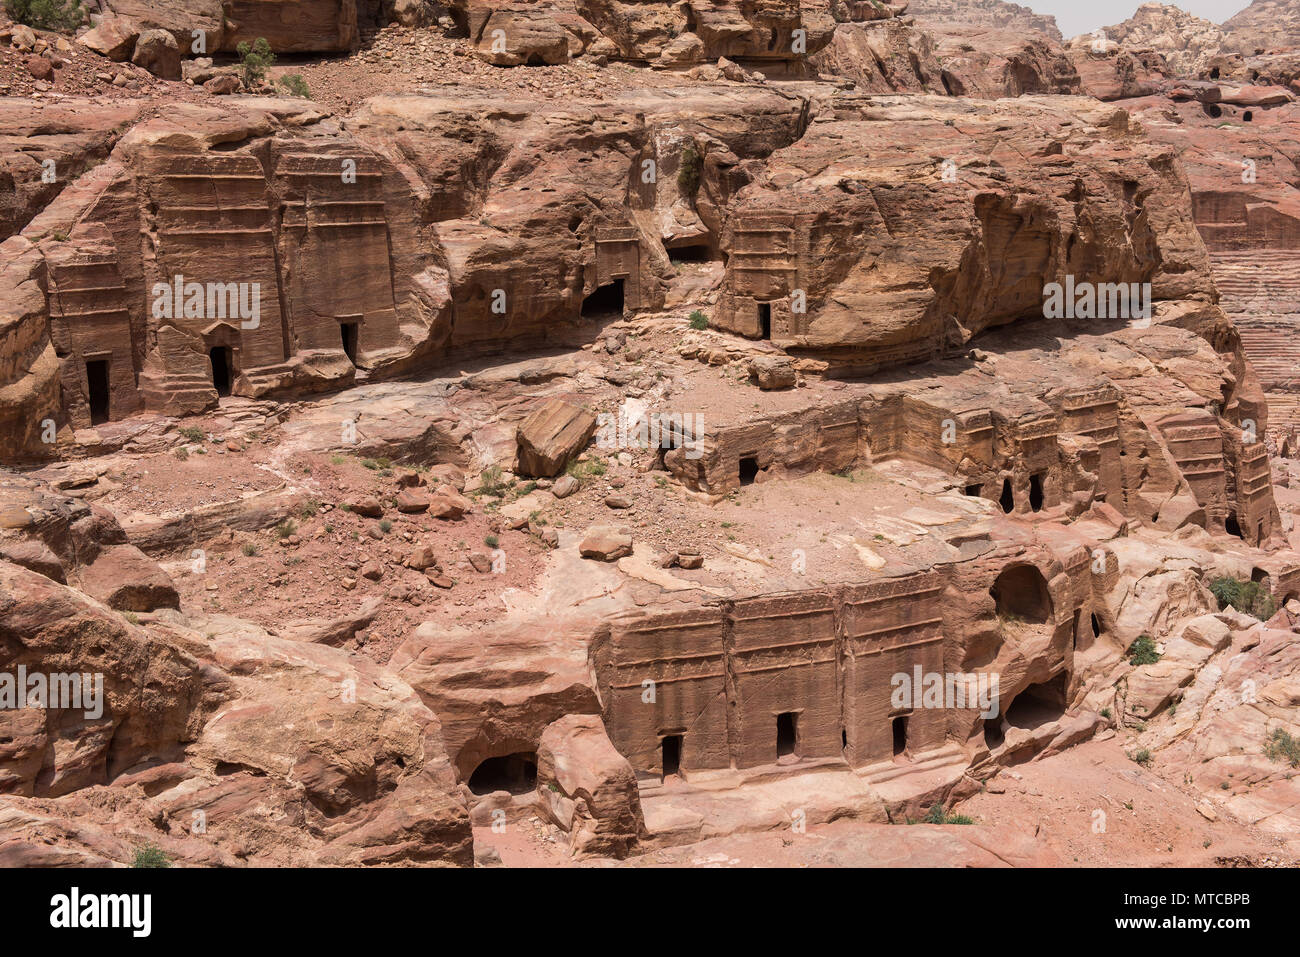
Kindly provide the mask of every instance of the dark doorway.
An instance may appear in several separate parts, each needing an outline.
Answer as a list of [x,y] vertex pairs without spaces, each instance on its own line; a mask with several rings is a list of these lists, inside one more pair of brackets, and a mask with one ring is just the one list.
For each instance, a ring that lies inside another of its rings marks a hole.
[[536,754],[531,751],[504,756],[489,758],[480,763],[471,776],[468,783],[472,793],[480,795],[501,791],[506,791],[513,794],[524,794],[535,789],[537,776]]
[[1046,579],[1034,565],[1020,563],[1007,566],[998,576],[989,591],[994,600],[998,617],[1003,620],[1039,624],[1048,622],[1052,613],[1052,602]]
[[795,753],[797,735],[796,730],[797,714],[790,712],[777,715],[777,756],[792,755]]
[[739,459],[739,480],[741,485],[753,484],[759,471],[756,454],[751,456],[744,456]]
[[232,372],[231,351],[230,347],[213,347],[209,352],[212,374],[213,384],[219,396],[227,396],[231,395],[232,379]]
[[966,485],[964,492],[965,496],[977,497],[982,496],[983,486],[979,484]]
[[680,763],[683,735],[670,735],[662,738],[662,776],[666,778],[671,775],[678,775],[680,771]]
[[600,286],[584,299],[581,310],[581,316],[586,317],[603,316],[613,314],[622,316],[624,307],[624,279],[617,279],[610,283]]
[[92,425],[109,421],[110,415],[109,359],[87,361],[86,366],[88,389],[88,397]]
[[1247,109],[1243,114],[1243,120],[1246,122],[1251,122],[1253,119],[1253,112]]
[[1103,632],[1101,621],[1095,612],[1090,615],[1090,621],[1094,637],[1100,636]]
[[671,261],[675,263],[700,262],[707,262],[714,259],[707,244],[694,244],[668,248],[668,253]]
[[1041,511],[1044,503],[1044,497],[1042,480],[1042,476],[1038,474],[1032,474],[1030,477],[1030,506],[1032,511],[1036,512]]
[[1211,68],[1210,75],[1210,79],[1220,79],[1220,70],[1218,66]]
[[341,323],[341,336],[343,349],[351,362],[356,366],[358,351],[358,324],[353,322]]
[[895,758],[901,758],[906,756],[907,748],[907,730],[909,715],[902,715],[892,718],[893,754]]
[[770,340],[771,336],[771,303],[758,303],[758,317],[760,328],[760,335],[763,340]]
[[841,737],[841,742],[842,750],[847,750],[847,730],[842,728]]
[[1031,730],[1051,721],[1059,720],[1065,713],[1068,675],[1063,672],[1047,682],[1031,685],[1015,697],[1007,708],[1006,717],[1008,724],[1019,728]]
[[1001,507],[1004,513],[1011,513],[1014,509],[1015,504],[1010,479],[1005,477],[1003,484],[1001,495],[999,501]]
[[1000,715],[985,720],[984,725],[984,730],[985,742],[988,748],[993,749],[1001,746],[1004,740],[1004,736],[1002,728],[1003,717]]
[[1244,537],[1235,512],[1230,512],[1225,519],[1225,530],[1227,534],[1240,538]]

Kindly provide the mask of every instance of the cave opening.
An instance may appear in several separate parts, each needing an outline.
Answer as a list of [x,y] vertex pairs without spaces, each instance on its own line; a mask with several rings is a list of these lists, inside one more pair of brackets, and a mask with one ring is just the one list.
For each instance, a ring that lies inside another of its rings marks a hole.
[[908,723],[910,715],[899,715],[892,719],[893,754],[896,759],[906,758],[908,739],[907,735],[908,729]]
[[697,263],[713,261],[715,258],[708,244],[701,243],[671,247],[667,250],[671,261],[675,264],[682,263]]
[[1009,477],[1004,479],[1001,493],[999,503],[1004,513],[1011,513],[1014,509],[1015,501]]
[[611,314],[622,315],[624,307],[624,279],[620,278],[604,285],[598,287],[588,296],[584,298],[581,309],[581,316],[586,317],[602,316]]
[[662,778],[680,774],[680,767],[683,736],[678,734],[664,736],[661,740],[661,758]]
[[219,396],[230,396],[232,387],[233,370],[232,353],[231,348],[218,346],[209,350],[209,354],[213,384]]
[[1000,747],[1004,740],[1004,736],[1002,726],[1004,718],[1000,715],[984,720],[984,733],[986,746],[992,749]]
[[345,322],[340,324],[342,346],[346,355],[353,365],[357,364],[359,331],[357,322]]
[[1035,566],[1028,564],[1013,564],[1002,570],[990,589],[1000,619],[1045,624],[1051,616],[1052,604],[1045,578]]
[[767,302],[758,303],[758,319],[760,327],[760,337],[765,340],[771,340],[771,304]]
[[91,424],[95,425],[108,421],[110,417],[109,359],[86,361],[86,367]]
[[1225,519],[1225,532],[1230,535],[1240,538],[1245,538],[1238,520],[1236,512],[1229,512]]
[[757,453],[740,457],[738,465],[739,477],[739,481],[741,485],[749,485],[755,482],[759,470]]
[[468,784],[472,794],[482,795],[503,791],[513,794],[525,794],[535,789],[537,777],[537,758],[535,752],[522,752],[509,755],[487,758],[479,764],[471,775]]
[[981,497],[983,490],[982,484],[971,484],[965,486],[964,493],[966,496],[975,497]]
[[1030,507],[1033,512],[1038,512],[1042,510],[1044,502],[1043,479],[1042,475],[1036,473],[1030,475]]
[[1006,711],[1006,720],[1009,725],[1026,730],[1033,730],[1049,722],[1058,720],[1065,714],[1068,675],[1063,671],[1048,681],[1030,686],[1015,696]]
[[793,712],[777,714],[777,758],[787,755],[794,755],[797,741],[797,714]]

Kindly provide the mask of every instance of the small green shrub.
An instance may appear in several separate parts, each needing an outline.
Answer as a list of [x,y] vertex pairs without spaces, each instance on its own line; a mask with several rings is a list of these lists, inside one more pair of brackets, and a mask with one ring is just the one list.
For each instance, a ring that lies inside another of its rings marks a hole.
[[321,507],[319,501],[313,498],[309,498],[299,505],[299,516],[305,520],[315,516]]
[[497,535],[487,535],[484,540],[484,544],[491,548],[495,548],[498,547],[499,539]]
[[1264,753],[1270,760],[1287,762],[1293,768],[1300,766],[1300,738],[1293,737],[1283,729],[1279,728],[1274,730],[1265,745]]
[[1144,633],[1136,639],[1128,650],[1130,664],[1136,666],[1151,664],[1158,662],[1162,656],[1156,649],[1156,645],[1152,637]]
[[290,518],[284,518],[275,528],[275,533],[278,538],[284,539],[293,535],[297,530],[297,524]]
[[1151,762],[1151,755],[1149,749],[1143,748],[1131,755],[1132,760],[1144,766],[1148,766]]
[[484,469],[480,476],[477,492],[484,495],[495,496],[503,495],[508,486],[503,480],[501,467],[493,465]]
[[171,868],[171,861],[168,855],[154,844],[145,844],[135,850],[134,856],[131,864],[132,868]]
[[567,474],[580,481],[584,481],[590,478],[603,476],[606,472],[608,467],[606,461],[602,458],[597,457],[584,461],[575,460],[569,463],[566,469]]
[[85,18],[85,12],[79,0],[4,0],[5,11],[13,21],[38,29],[56,31],[70,31],[79,26]]
[[237,52],[240,59],[240,68],[244,85],[249,88],[255,87],[264,79],[269,68],[276,60],[267,40],[263,37],[259,37],[251,43],[242,40],[237,46]]
[[184,427],[178,430],[182,437],[191,442],[204,442],[205,436],[202,430],[196,427]]
[[1230,606],[1243,613],[1251,615],[1262,621],[1266,621],[1276,613],[1276,604],[1262,584],[1254,581],[1244,581],[1228,576],[1221,576],[1213,579],[1209,584],[1210,590],[1218,602],[1221,610]]
[[244,544],[241,548],[242,553],[247,557],[253,557],[259,554],[259,547],[255,544],[250,542]]
[[707,329],[709,324],[708,318],[701,310],[693,310],[689,317],[689,327],[696,330],[703,330]]
[[310,99],[310,93],[308,85],[301,74],[294,73],[281,76],[278,81],[281,86],[283,86],[290,95],[306,99]]
[[942,825],[946,824],[955,825],[970,825],[974,823],[973,819],[968,816],[960,814],[949,814],[942,804],[934,804],[922,821],[926,823]]
[[385,534],[389,533],[393,527],[392,521],[388,519],[382,519],[379,523],[380,530]]

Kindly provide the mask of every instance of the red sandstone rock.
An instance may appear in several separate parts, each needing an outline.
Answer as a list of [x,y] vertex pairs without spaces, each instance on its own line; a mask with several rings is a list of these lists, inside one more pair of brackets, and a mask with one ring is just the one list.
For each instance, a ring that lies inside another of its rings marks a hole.
[[131,19],[115,16],[104,16],[94,28],[77,38],[77,42],[115,62],[123,62],[130,59],[140,30]]
[[171,33],[164,30],[150,29],[141,33],[137,39],[132,57],[133,63],[146,69],[159,78],[169,80],[181,80],[181,52],[176,40]]
[[354,638],[357,632],[367,627],[374,619],[380,608],[381,599],[374,597],[365,601],[353,614],[333,619],[316,619],[291,622],[279,628],[279,635],[285,638],[300,641],[312,642],[337,647]]
[[48,58],[41,56],[32,56],[27,58],[26,65],[28,71],[36,80],[49,80],[53,78],[54,72],[54,66]]
[[570,846],[575,854],[592,854],[624,858],[645,831],[636,778],[630,765],[610,742],[598,715],[567,715],[548,726],[542,735],[538,747],[538,779],[546,813],[570,835]]
[[596,430],[596,416],[576,403],[562,399],[552,399],[541,406],[519,425],[517,433],[519,473],[532,476],[555,476],[562,472],[570,459],[585,447]]
[[437,567],[439,563],[433,548],[427,544],[419,547],[409,554],[405,560],[406,566],[419,571],[424,571],[428,569]]
[[372,496],[363,496],[346,503],[347,509],[358,515],[369,518],[378,518],[383,516],[383,508],[378,499]]
[[600,561],[613,561],[632,554],[632,537],[610,526],[593,526],[587,532],[579,546],[579,551],[583,558],[593,558]]
[[408,489],[403,489],[396,498],[396,506],[400,512],[411,514],[417,514],[428,510],[432,501],[428,495]]
[[158,566],[133,545],[115,545],[104,549],[94,561],[80,571],[80,586],[88,594],[115,609],[123,611],[151,611],[158,608],[179,608],[179,599],[174,584]]
[[428,512],[436,518],[450,520],[459,520],[468,512],[472,511],[472,501],[448,489],[441,489],[430,497]]
[[228,95],[238,92],[241,83],[237,77],[227,74],[213,77],[203,82],[203,88],[216,95]]

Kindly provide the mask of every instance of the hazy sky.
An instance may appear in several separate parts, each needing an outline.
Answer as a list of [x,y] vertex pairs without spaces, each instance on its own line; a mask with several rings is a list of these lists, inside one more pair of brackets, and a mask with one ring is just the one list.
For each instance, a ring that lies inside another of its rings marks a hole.
[[[1066,38],[1094,30],[1098,27],[1118,23],[1129,18],[1143,0],[1010,0],[1040,13],[1053,15]],[[1251,0],[1162,0],[1215,23],[1221,23],[1248,5]]]

